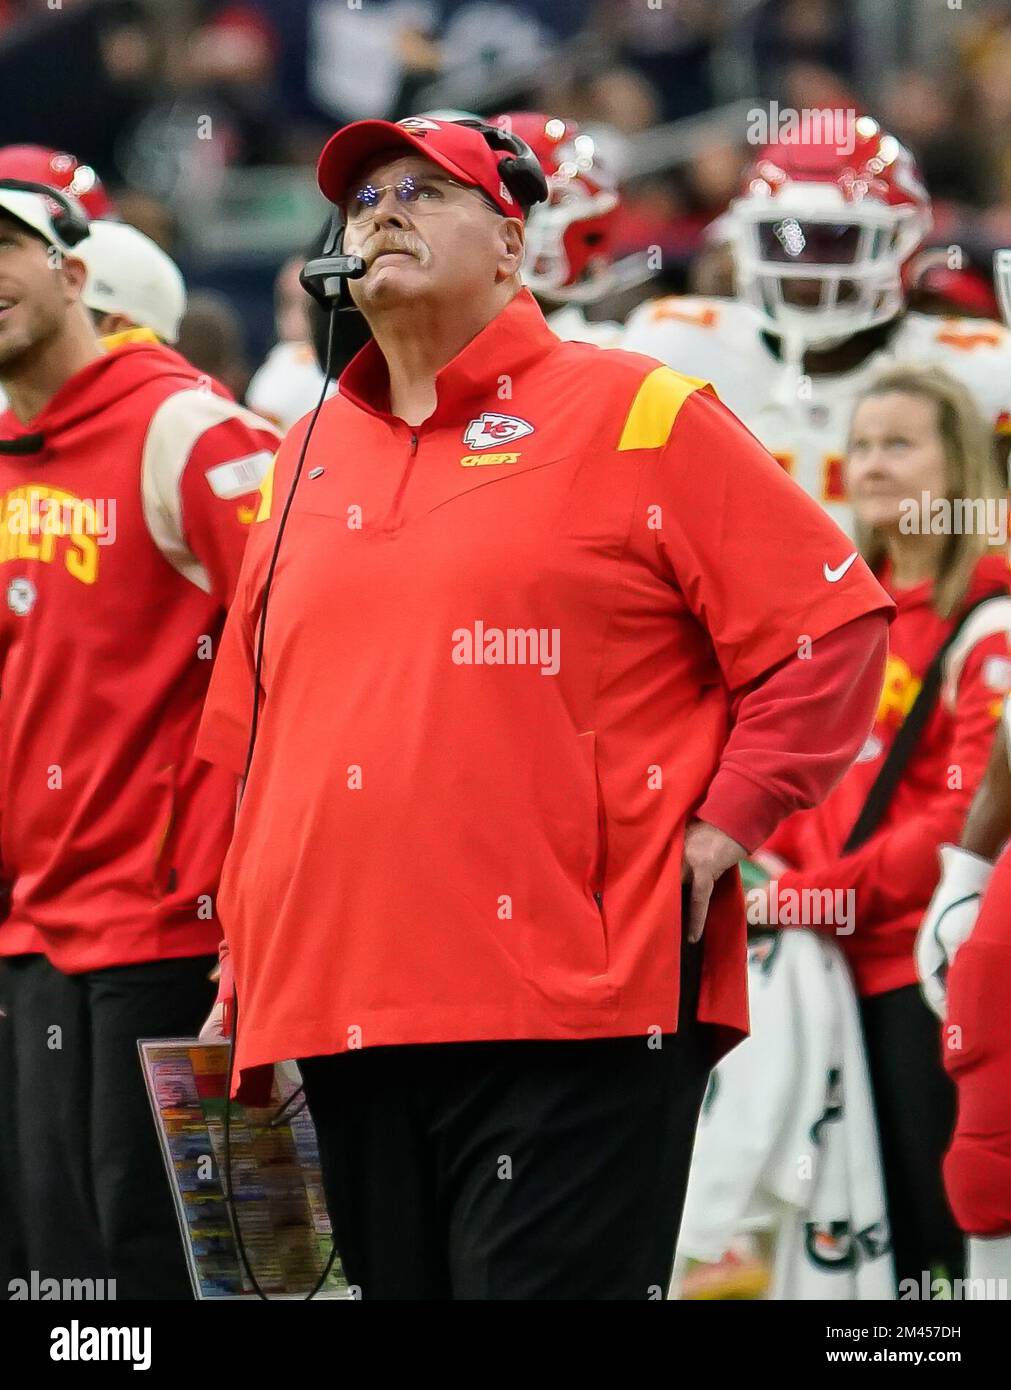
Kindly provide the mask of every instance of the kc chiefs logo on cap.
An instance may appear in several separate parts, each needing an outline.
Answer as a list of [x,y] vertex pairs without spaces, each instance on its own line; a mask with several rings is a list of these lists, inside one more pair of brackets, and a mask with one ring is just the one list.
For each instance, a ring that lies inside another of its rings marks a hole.
[[534,426],[522,419],[508,415],[486,412],[479,417],[469,422],[463,434],[464,443],[472,449],[483,449],[507,444],[534,431]]
[[434,121],[420,117],[407,117],[395,123],[413,134],[423,135],[428,131],[441,129],[440,125]]

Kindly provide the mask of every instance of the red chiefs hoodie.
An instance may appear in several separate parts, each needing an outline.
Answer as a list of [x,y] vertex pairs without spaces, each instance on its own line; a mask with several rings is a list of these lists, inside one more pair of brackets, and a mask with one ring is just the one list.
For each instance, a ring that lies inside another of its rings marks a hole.
[[[835,936],[850,961],[859,994],[872,995],[917,982],[913,952],[916,933],[939,876],[938,847],[946,841],[957,842],[971,800],[985,769],[1005,693],[1011,685],[1009,569],[1004,555],[984,555],[977,565],[963,606],[995,590],[1006,595],[973,613],[945,659],[941,695],[877,831],[857,851],[845,856],[840,852],[862,808],[883,761],[935,655],[955,622],[939,617],[932,605],[932,583],[896,590],[886,569],[879,579],[896,603],[885,679],[874,728],[859,757],[831,795],[819,807],[789,816],[763,847],[793,866],[777,879],[780,904],[786,890],[853,890],[853,932]],[[836,933],[835,924],[821,929]]]
[[217,642],[236,579],[259,484],[277,444],[277,433],[160,344],[131,343],[90,363],[66,382],[37,417],[24,425],[9,411],[0,418],[0,853],[11,896],[10,914],[0,927],[0,956],[43,950],[55,966],[68,973],[213,951],[220,936],[213,900],[234,811],[234,778],[193,759],[193,743]]

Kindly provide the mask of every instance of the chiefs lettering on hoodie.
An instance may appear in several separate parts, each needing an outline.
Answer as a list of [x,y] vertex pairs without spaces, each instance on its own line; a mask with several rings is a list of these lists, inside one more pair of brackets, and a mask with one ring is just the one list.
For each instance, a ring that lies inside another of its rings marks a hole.
[[161,345],[133,341],[93,361],[67,381],[38,416],[24,425],[8,410],[0,419],[0,866],[10,893],[10,912],[0,926],[0,956],[42,951],[57,968],[68,973],[212,952],[221,937],[213,901],[234,814],[235,778],[193,757],[193,745],[213,660],[263,478],[278,443],[277,432]]

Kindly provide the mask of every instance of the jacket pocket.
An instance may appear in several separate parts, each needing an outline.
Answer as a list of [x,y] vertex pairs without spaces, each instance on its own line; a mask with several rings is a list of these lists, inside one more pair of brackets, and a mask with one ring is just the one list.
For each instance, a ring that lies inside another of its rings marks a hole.
[[151,890],[158,899],[173,892],[177,885],[177,869],[174,861],[177,842],[177,793],[176,764],[170,764],[155,776],[155,785],[158,793],[157,802],[158,807],[155,825],[151,877]]
[[603,966],[602,973],[607,973],[609,962],[609,949],[604,884],[606,872],[606,820],[604,812],[597,765],[595,731],[591,731],[578,736],[589,786],[592,821],[589,831],[590,835],[585,887],[587,894],[593,901],[598,918]]

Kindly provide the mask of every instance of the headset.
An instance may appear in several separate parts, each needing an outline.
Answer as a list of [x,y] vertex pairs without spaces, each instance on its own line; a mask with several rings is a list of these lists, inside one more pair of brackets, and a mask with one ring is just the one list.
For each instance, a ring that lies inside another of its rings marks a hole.
[[0,179],[0,189],[25,192],[45,197],[57,206],[57,211],[50,214],[50,220],[55,232],[66,247],[73,248],[90,235],[90,220],[82,205],[71,195],[42,183],[12,178]]
[[[344,221],[340,210],[335,204],[321,255],[308,261],[299,277],[304,290],[330,314],[323,388],[308,425],[279,522],[263,588],[255,655],[249,738],[239,802],[249,779],[257,735],[268,602],[283,536],[315,425],[327,397],[332,376],[338,311],[357,310],[348,290],[347,281],[364,276],[367,267],[362,257],[343,254]],[[506,156],[498,161],[498,170],[505,185],[526,214],[531,206],[548,198],[547,179],[536,155],[528,144],[515,134],[471,117],[455,122],[478,130],[493,150],[502,150]],[[270,1301],[258,1283],[247,1256],[239,1224],[231,1183],[230,1104],[240,1001],[235,997],[232,1012],[224,1128],[225,1171],[227,1178],[223,1185],[240,1259],[256,1295],[263,1301]],[[313,1299],[326,1281],[337,1253],[335,1243],[322,1274],[305,1301]]]

